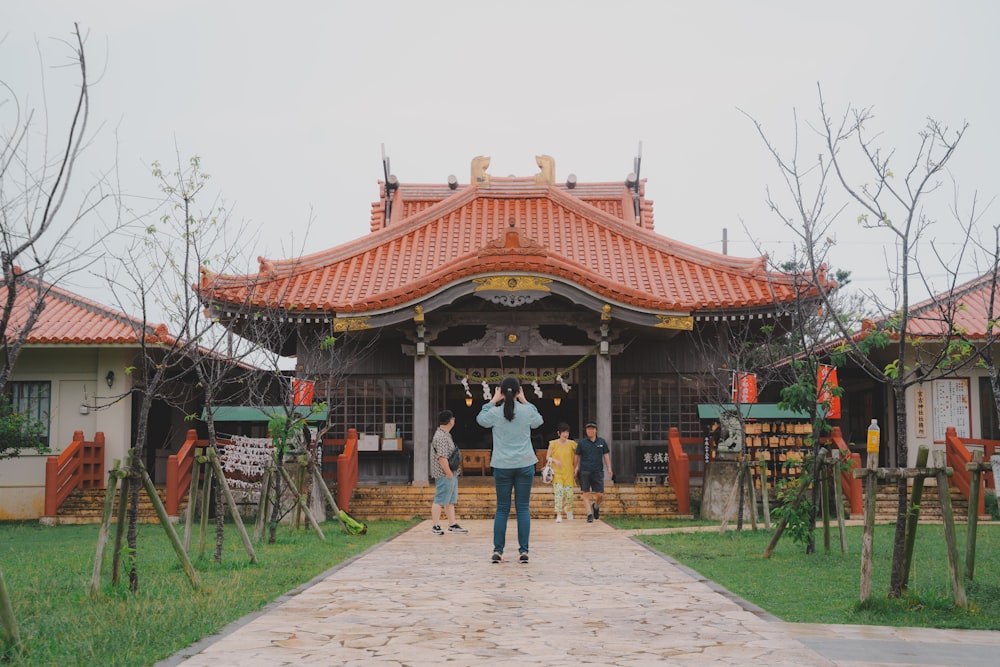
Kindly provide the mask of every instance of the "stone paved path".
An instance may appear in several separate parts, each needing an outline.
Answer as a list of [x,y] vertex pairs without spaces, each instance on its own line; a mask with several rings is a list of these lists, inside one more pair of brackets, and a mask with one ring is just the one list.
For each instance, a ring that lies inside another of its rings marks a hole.
[[[490,564],[492,521],[468,521],[469,535],[431,535],[429,521],[337,568],[263,612],[247,618],[161,663],[160,667],[316,665],[396,666],[509,664],[528,665],[766,665],[855,667],[862,665],[994,665],[1000,652],[1000,633],[785,624],[726,594],[713,585],[601,522],[589,524],[578,519],[573,522],[532,521],[531,563]],[[507,557],[516,559],[516,530],[512,520],[508,532]]]

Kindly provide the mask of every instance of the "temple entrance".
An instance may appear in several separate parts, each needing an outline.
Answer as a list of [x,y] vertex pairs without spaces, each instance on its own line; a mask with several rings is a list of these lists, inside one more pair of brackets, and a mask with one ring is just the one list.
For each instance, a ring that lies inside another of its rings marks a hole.
[[[547,449],[549,441],[557,437],[556,430],[558,423],[564,421],[570,425],[572,438],[580,438],[583,421],[589,417],[584,412],[580,398],[584,388],[575,384],[567,395],[559,384],[542,384],[543,397],[539,398],[533,394],[533,388],[528,384],[526,391],[529,401],[537,407],[544,420],[544,425],[532,432],[533,447],[537,450]],[[478,425],[476,419],[484,403],[481,387],[472,386],[473,398],[468,397],[462,384],[452,384],[446,386],[444,407],[455,414],[456,422],[451,434],[457,445],[463,450],[492,451],[492,431]]]

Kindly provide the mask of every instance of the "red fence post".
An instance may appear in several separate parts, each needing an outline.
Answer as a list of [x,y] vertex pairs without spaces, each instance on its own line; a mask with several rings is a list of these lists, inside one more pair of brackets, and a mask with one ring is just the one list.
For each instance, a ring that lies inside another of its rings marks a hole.
[[678,505],[678,513],[684,515],[690,514],[690,464],[688,455],[683,451],[679,431],[676,427],[670,427],[668,435],[668,479],[676,494]]

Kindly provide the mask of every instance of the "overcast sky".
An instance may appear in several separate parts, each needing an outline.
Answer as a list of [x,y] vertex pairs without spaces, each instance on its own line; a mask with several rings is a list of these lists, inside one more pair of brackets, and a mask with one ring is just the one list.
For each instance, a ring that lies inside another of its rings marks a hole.
[[[104,124],[91,146],[89,162],[75,175],[80,186],[117,152],[123,188],[137,199],[155,191],[148,164],[197,154],[237,218],[262,229],[257,254],[278,258],[338,245],[368,233],[371,202],[378,198],[382,143],[401,182],[444,182],[451,173],[467,184],[471,157],[491,155],[490,174],[528,176],[537,173],[535,154],[553,155],[558,180],[573,172],[581,182],[624,180],[642,141],[642,170],[659,234],[721,252],[723,228],[728,228],[730,255],[757,255],[743,228],[744,223],[775,258],[791,253],[788,237],[764,204],[765,186],[781,191],[781,179],[746,113],[760,120],[777,145],[791,149],[794,111],[805,121],[817,119],[817,83],[834,113],[850,105],[874,106],[876,128],[908,163],[928,115],[955,128],[968,121],[969,129],[950,166],[966,200],[978,191],[981,203],[1000,193],[1000,81],[1000,3],[993,0],[931,1],[743,2],[523,1],[483,2],[213,2],[178,0],[167,2],[5,0],[0,6],[0,75],[27,105],[40,105],[43,73],[54,127],[59,128],[59,102],[75,82],[64,44],[77,20],[85,32],[92,74],[101,76],[91,91],[92,122]],[[858,230],[856,209],[847,209],[837,227],[833,263],[854,272],[855,285],[871,288],[884,279],[880,250],[892,238],[884,232]],[[932,235],[945,245],[955,236],[957,226],[946,217],[950,184],[938,202],[942,219]],[[983,223],[1000,224],[1000,211],[993,207]]]

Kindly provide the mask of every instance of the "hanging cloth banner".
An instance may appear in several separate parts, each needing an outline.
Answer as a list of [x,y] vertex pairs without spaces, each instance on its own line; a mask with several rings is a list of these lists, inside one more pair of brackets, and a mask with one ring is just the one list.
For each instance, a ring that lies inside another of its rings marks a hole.
[[315,381],[292,378],[293,405],[298,406],[311,406],[314,400],[315,386]]
[[757,385],[757,381],[756,374],[744,372],[734,372],[733,381],[733,403],[738,405],[745,404],[754,404],[758,402]]
[[841,419],[841,406],[840,397],[833,395],[832,390],[838,388],[837,370],[835,367],[827,365],[820,365],[817,374],[817,402],[828,404],[827,419]]

